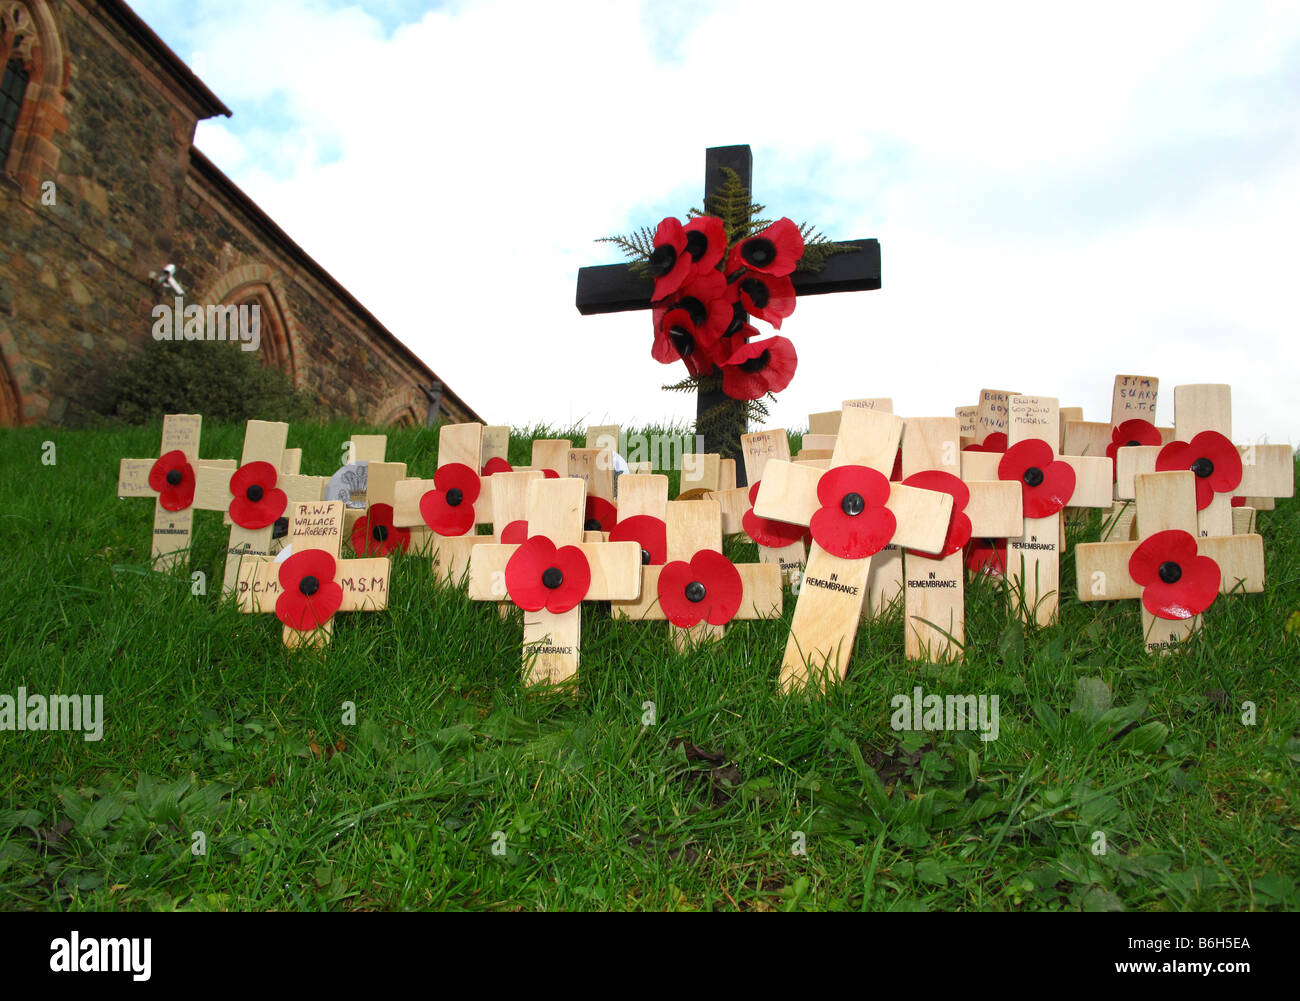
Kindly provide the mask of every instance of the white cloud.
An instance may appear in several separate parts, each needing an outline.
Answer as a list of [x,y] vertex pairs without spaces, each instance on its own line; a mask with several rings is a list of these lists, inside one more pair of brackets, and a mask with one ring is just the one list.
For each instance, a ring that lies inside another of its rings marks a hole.
[[883,291],[805,299],[783,329],[799,348],[800,370],[775,410],[773,424],[793,426],[853,395],[893,395],[900,413],[945,414],[986,386],[1054,394],[1104,420],[1115,372],[1157,374],[1166,388],[1160,416],[1168,421],[1177,382],[1233,382],[1237,437],[1300,441],[1300,413],[1288,397],[1297,366],[1295,289],[1300,133],[1294,85],[1300,70],[1300,8],[1284,4],[946,4],[730,2],[703,5],[469,0],[431,10],[394,31],[379,6],[288,0],[199,4],[181,39],[165,36],[237,115],[200,127],[196,143],[488,420],[518,422],[617,419],[629,424],[692,414],[692,400],[658,391],[683,373],[650,360],[649,315],[579,317],[573,305],[576,268],[617,259],[592,240],[699,204],[704,147],[749,141],[754,147],[756,196],[774,212],[816,222],[832,237],[878,236],[883,243]]

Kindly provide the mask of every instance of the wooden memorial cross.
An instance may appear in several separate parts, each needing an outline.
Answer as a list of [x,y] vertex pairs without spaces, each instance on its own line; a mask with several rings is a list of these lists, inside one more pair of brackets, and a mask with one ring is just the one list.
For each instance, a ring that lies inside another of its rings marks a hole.
[[244,560],[238,569],[237,592],[240,611],[249,613],[274,612],[283,624],[283,640],[285,647],[324,646],[332,635],[333,616],[336,612],[379,611],[387,607],[389,588],[389,560],[384,557],[340,559],[345,506],[343,501],[310,501],[291,504],[286,555],[276,559],[260,558]]
[[426,528],[430,534],[425,550],[430,553],[435,579],[443,583],[459,584],[468,570],[470,551],[479,544],[492,542],[492,537],[477,535],[477,525],[489,523],[492,515],[491,482],[494,476],[482,476],[482,443],[483,425],[473,422],[459,425],[444,425],[440,428],[436,471],[433,479],[407,478],[396,483],[394,489],[394,525],[403,528]]
[[288,505],[300,501],[319,501],[326,486],[327,477],[284,473],[288,423],[251,420],[247,422],[239,467],[234,472],[200,467],[197,476],[194,507],[204,510],[221,510],[230,530],[223,581],[223,594],[234,593],[241,561],[247,557],[273,556],[281,547],[281,537],[277,535],[277,524],[287,525]]
[[781,668],[781,687],[786,690],[845,676],[860,618],[873,554],[890,542],[935,554],[943,548],[953,506],[951,495],[891,483],[887,478],[894,466],[903,426],[902,419],[879,411],[845,408],[830,468],[824,472],[812,466],[776,460],[768,461],[753,510],[758,516],[811,527],[813,540]]
[[679,484],[678,500],[702,499],[712,493],[738,488],[737,462],[731,458],[724,458],[720,453],[689,453],[682,456]]
[[422,528],[408,528],[396,525],[395,508],[397,484],[407,478],[407,463],[368,460],[366,476],[366,508],[362,510],[345,506],[344,532],[357,556],[387,556],[395,550],[423,552]]
[[1254,498],[1291,497],[1294,493],[1294,453],[1289,445],[1256,444],[1241,446],[1231,443],[1231,391],[1228,385],[1189,385],[1174,387],[1175,440],[1158,447],[1132,447],[1119,450],[1116,491],[1120,497],[1133,498],[1135,489],[1134,480],[1137,473],[1190,467],[1197,475],[1198,533],[1204,537],[1219,537],[1233,534],[1232,497],[1239,496]]
[[641,584],[641,546],[634,542],[584,542],[585,483],[577,478],[564,477],[555,479],[534,479],[528,486],[527,517],[528,541],[518,545],[491,544],[475,546],[470,557],[469,598],[497,602],[508,598],[524,610],[523,659],[526,685],[561,683],[575,676],[579,665],[582,601],[629,600],[639,596]]
[[722,512],[717,500],[677,500],[666,504],[666,564],[642,566],[641,597],[635,601],[611,603],[616,617],[670,621],[674,644],[679,650],[702,641],[722,638],[726,624],[734,619],[775,618],[781,616],[783,595],[780,568],[774,564],[733,564],[722,555]]
[[1043,625],[1055,620],[1059,607],[1059,560],[1062,535],[1061,512],[1067,508],[1092,507],[1110,508],[1112,504],[1112,463],[1104,456],[1064,456],[1057,454],[1060,439],[1058,401],[1054,398],[1012,395],[1007,402],[1008,447],[1005,453],[971,450],[962,452],[963,479],[968,482],[1001,479],[1021,483],[1024,520],[1020,534],[1008,538],[1007,575],[1018,611],[1027,621],[1030,616]]
[[[582,315],[650,309],[654,281],[639,277],[625,264],[580,268],[575,301]],[[799,296],[854,291],[873,290],[881,288],[880,247],[876,239],[844,240],[859,249],[829,257],[821,271],[814,273],[795,271],[790,277]],[[753,200],[752,169],[754,160],[749,145],[707,148],[705,168],[705,207],[725,183],[724,167],[734,170]],[[739,438],[747,429],[744,417],[744,401],[731,400],[719,389],[700,392],[697,401],[697,427],[701,416],[719,407],[728,407],[730,430],[717,441],[706,442],[707,446],[733,461],[738,458]],[[737,485],[743,485],[743,471]]]
[[[1062,415],[1063,439],[1062,453],[1069,455],[1109,456],[1116,465],[1119,448],[1142,445],[1158,445],[1173,438],[1173,428],[1158,428],[1155,423],[1159,381],[1156,377],[1133,375],[1117,375],[1114,380],[1110,423],[1068,420]],[[1134,513],[1131,502],[1123,499],[1116,493],[1111,512],[1103,526],[1102,541],[1131,538]]]
[[961,435],[958,417],[906,419],[903,443],[903,485],[947,492],[953,496],[953,514],[941,553],[930,555],[907,549],[903,557],[904,569],[905,654],[908,659],[941,662],[964,658],[964,547],[972,536],[1003,538],[1019,532],[1023,523],[1021,491],[1018,483],[1000,480],[966,481],[961,479]]
[[234,460],[200,460],[199,455],[202,417],[196,414],[173,414],[164,416],[159,459],[121,459],[117,492],[119,498],[150,497],[155,499],[151,559],[157,569],[162,570],[187,562],[192,533],[197,468],[204,467],[222,470],[227,477],[235,468]]
[[974,430],[974,442],[964,447],[964,451],[999,453],[1006,451],[1008,440],[1008,412],[1010,398],[1017,393],[1010,391],[983,389],[976,407]]
[[1081,601],[1142,599],[1142,631],[1148,652],[1163,652],[1178,646],[1201,627],[1201,614],[1219,593],[1259,593],[1265,588],[1263,539],[1257,535],[1198,536],[1196,475],[1189,470],[1138,474],[1134,479],[1137,540],[1079,544],[1075,551],[1078,596]]
[[806,564],[805,528],[759,518],[752,511],[752,504],[760,485],[764,469],[770,460],[790,461],[791,457],[788,434],[783,428],[742,434],[741,443],[748,486],[716,491],[707,495],[721,505],[723,535],[744,534],[757,545],[761,563],[778,565],[785,583],[793,583],[801,578]]

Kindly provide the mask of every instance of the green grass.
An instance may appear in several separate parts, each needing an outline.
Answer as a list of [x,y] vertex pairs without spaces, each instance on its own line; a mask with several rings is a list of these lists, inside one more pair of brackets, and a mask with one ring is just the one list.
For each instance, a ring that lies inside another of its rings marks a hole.
[[[1189,649],[1157,660],[1143,653],[1137,602],[1085,606],[1067,596],[1057,627],[1023,630],[990,580],[968,587],[968,658],[959,668],[906,663],[898,612],[861,630],[847,681],[823,697],[781,697],[775,686],[787,628],[779,622],[737,623],[717,647],[679,655],[663,623],[614,623],[602,608],[585,611],[580,692],[528,694],[520,688],[520,621],[433,585],[425,559],[396,560],[389,613],[341,616],[324,652],[286,652],[273,616],[242,616],[215,595],[193,596],[189,573],[149,571],[150,502],[114,498],[118,458],[157,454],[158,427],[117,431],[7,430],[0,459],[5,584],[0,594],[1,693],[103,693],[104,739],[86,743],[78,733],[0,732],[0,902],[18,909],[705,909],[1238,910],[1298,908],[1300,717],[1300,505],[1290,500],[1260,517],[1271,584],[1266,594],[1220,599]],[[894,733],[888,700],[920,684],[927,693],[999,694],[1000,739],[982,743],[974,733]],[[333,470],[350,427],[293,427],[308,472]],[[192,568],[220,584],[221,515],[198,513]],[[391,432],[389,455],[428,475],[435,435]],[[242,427],[207,426],[203,454],[238,456]],[[43,441],[56,443],[57,464],[41,464]],[[1255,725],[1242,724],[1243,702],[1256,704]],[[753,546],[731,543],[731,555],[753,559]],[[356,703],[356,724],[343,723],[344,702]],[[1107,853],[1093,854],[1096,831],[1105,832]],[[197,831],[206,835],[206,855],[191,851]],[[511,458],[527,458],[522,437]]]

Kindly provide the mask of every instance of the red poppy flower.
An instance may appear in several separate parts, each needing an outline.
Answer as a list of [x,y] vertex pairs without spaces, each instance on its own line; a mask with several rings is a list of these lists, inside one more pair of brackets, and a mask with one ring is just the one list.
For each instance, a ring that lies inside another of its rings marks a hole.
[[686,242],[686,253],[691,261],[692,276],[716,269],[722,259],[726,249],[726,235],[723,220],[712,216],[701,216],[690,219],[683,228]]
[[1117,452],[1120,447],[1133,446],[1159,446],[1162,442],[1161,434],[1155,426],[1145,419],[1133,418],[1123,422],[1112,429],[1112,438],[1106,449],[1106,455],[1115,463],[1117,459]]
[[723,365],[723,393],[734,399],[758,399],[769,392],[780,392],[790,383],[797,366],[797,357],[793,344],[785,337],[776,336],[738,345]]
[[611,532],[617,523],[617,510],[614,504],[603,498],[594,495],[587,497],[585,509],[584,531]]
[[247,529],[260,529],[272,525],[282,515],[288,504],[287,496],[284,491],[277,488],[277,470],[271,462],[255,461],[243,465],[232,474],[229,488],[233,498],[229,506],[230,518],[238,525]]
[[637,542],[641,547],[643,565],[663,565],[666,560],[666,523],[661,519],[648,515],[636,515],[617,522],[610,534],[610,542],[630,541]]
[[742,266],[752,271],[779,277],[791,274],[804,254],[804,241],[797,225],[788,218],[781,218],[759,233],[740,242],[733,247],[726,265],[726,270],[729,274]]
[[950,473],[937,470],[926,470],[912,475],[902,482],[906,485],[950,494],[953,499],[953,510],[943,548],[937,555],[908,549],[908,553],[933,559],[940,559],[962,550],[971,539],[972,527],[969,517],[963,512],[970,498],[969,488],[964,481]]
[[966,446],[962,451],[1002,453],[1007,450],[1008,440],[1007,434],[1002,432],[991,432],[982,442]]
[[572,545],[557,549],[551,540],[543,536],[535,536],[520,545],[507,563],[505,580],[508,594],[517,606],[528,611],[546,610],[557,614],[570,610],[581,602],[589,590],[591,578],[590,566],[582,550]]
[[481,476],[490,476],[500,472],[512,472],[513,468],[509,462],[503,458],[499,457],[493,457],[484,465],[481,472]]
[[660,604],[669,621],[679,627],[688,628],[704,621],[714,625],[723,625],[730,621],[739,609],[743,595],[743,582],[737,569],[725,556],[712,550],[701,550],[692,557],[689,563],[680,560],[667,564],[659,574],[657,592]]
[[527,541],[528,536],[527,521],[522,519],[509,522],[502,531],[500,539],[500,544],[521,544]]
[[965,565],[967,570],[997,576],[1004,576],[1006,572],[1007,543],[1005,539],[979,538],[971,541],[966,548]]
[[560,474],[555,470],[547,468],[543,468],[542,471],[544,475],[544,479],[551,479],[560,478]]
[[334,557],[324,550],[303,550],[288,557],[280,567],[278,575],[282,590],[275,607],[276,615],[283,624],[298,631],[309,631],[323,625],[341,606],[343,596],[342,587],[334,580],[337,567]]
[[187,509],[192,503],[195,487],[195,473],[182,450],[173,450],[160,457],[151,468],[148,479],[149,487],[158,493],[160,506],[166,511],[179,511]]
[[1245,507],[1246,505],[1247,498],[1243,496],[1235,496],[1231,499],[1230,506],[1235,508],[1240,507]]
[[1041,439],[1025,439],[1008,449],[999,463],[998,472],[1000,480],[1021,481],[1024,515],[1029,518],[1041,518],[1061,511],[1073,495],[1075,484],[1075,472],[1067,462],[1054,459],[1051,446]]
[[706,374],[712,371],[714,362],[712,349],[728,328],[733,318],[732,306],[726,297],[726,281],[720,273],[711,271],[691,280],[683,289],[681,295],[655,308],[652,312],[655,334],[651,356],[665,365],[681,359],[694,374]]
[[370,504],[364,516],[355,523],[351,536],[352,549],[360,556],[386,556],[395,549],[408,550],[410,542],[410,529],[396,527],[393,523],[394,511],[392,505],[381,503]]
[[438,468],[434,477],[435,489],[427,491],[421,498],[419,506],[424,522],[437,534],[443,536],[460,536],[473,531],[476,523],[474,505],[479,495],[481,487],[479,477],[472,468],[460,463],[450,463]]
[[761,547],[777,549],[792,545],[805,537],[807,529],[803,526],[760,517],[755,514],[752,508],[758,494],[760,483],[756,482],[750,486],[748,497],[751,506],[742,517],[742,526],[748,537]]
[[752,272],[728,287],[728,298],[733,304],[733,316],[737,306],[749,314],[771,324],[775,329],[780,329],[783,319],[793,314],[796,303],[796,293],[790,277],[775,277]]
[[1165,445],[1157,456],[1156,471],[1165,471],[1189,469],[1196,475],[1197,510],[1202,510],[1209,506],[1215,493],[1229,492],[1241,484],[1242,466],[1240,454],[1230,440],[1217,431],[1203,431],[1192,438],[1191,442],[1173,441]]
[[1128,569],[1133,581],[1143,587],[1142,601],[1144,606],[1151,614],[1164,619],[1187,619],[1203,612],[1212,604],[1219,591],[1221,579],[1220,568],[1211,557],[1198,555],[1197,539],[1189,533],[1181,530],[1165,530],[1151,535],[1138,546],[1130,558]]
[[810,526],[812,537],[828,553],[846,559],[861,559],[876,553],[889,543],[896,529],[895,515],[885,506],[890,496],[890,482],[878,471],[866,466],[848,465],[827,470],[819,479],[817,493],[821,508],[813,514]]
[[679,220],[670,217],[662,220],[657,228],[654,240],[654,248],[649,261],[651,271],[655,280],[652,300],[660,300],[676,292],[691,273],[693,260],[687,253],[687,237]]

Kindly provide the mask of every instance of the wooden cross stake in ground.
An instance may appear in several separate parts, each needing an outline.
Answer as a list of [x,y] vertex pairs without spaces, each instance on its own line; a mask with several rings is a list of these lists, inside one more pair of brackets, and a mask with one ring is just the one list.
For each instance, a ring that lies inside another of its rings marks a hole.
[[1059,608],[1059,561],[1062,536],[1061,512],[1067,508],[1112,507],[1112,463],[1105,457],[1058,456],[1060,436],[1058,400],[1045,397],[1011,396],[1008,401],[1008,443],[1006,453],[963,451],[963,477],[966,481],[1007,480],[1021,484],[1024,519],[1021,533],[1008,539],[1007,574],[1013,600],[1022,619],[1032,617],[1041,625],[1055,621]]
[[1175,440],[1162,446],[1124,448],[1119,451],[1116,490],[1120,497],[1133,498],[1136,473],[1190,468],[1197,476],[1198,533],[1204,537],[1218,537],[1233,534],[1232,497],[1239,496],[1254,498],[1291,497],[1294,493],[1294,453],[1289,445],[1234,445],[1231,440],[1231,391],[1228,385],[1188,385],[1174,387]]
[[643,565],[641,597],[635,602],[616,602],[611,605],[615,616],[670,621],[674,644],[679,650],[701,641],[721,639],[727,623],[735,619],[777,618],[781,615],[783,595],[780,570],[776,564],[733,564],[722,555],[722,514],[718,501],[703,499],[666,503],[666,565]]
[[934,556],[908,549],[904,555],[905,652],[908,659],[940,662],[964,658],[964,546],[973,536],[999,538],[1019,533],[1024,520],[1019,484],[1003,480],[965,481],[961,479],[960,423],[957,417],[907,419],[903,444],[903,485],[947,492],[953,497],[953,513],[943,550]]
[[[636,276],[626,264],[617,264],[579,269],[576,297],[577,308],[582,315],[650,309],[653,281]],[[821,271],[815,274],[797,271],[791,276],[798,296],[839,292],[873,290],[881,288],[880,247],[876,239],[844,240],[859,249],[830,257]],[[724,166],[735,171],[746,189],[753,194],[752,176],[753,158],[749,145],[707,148],[705,168],[705,205],[725,182]],[[727,458],[738,459],[739,438],[745,431],[743,401],[731,401],[719,390],[700,394],[697,402],[697,418],[720,406],[730,407],[734,415],[730,430],[720,440],[706,442],[705,446]],[[742,473],[738,485],[744,485]]]
[[238,573],[237,592],[240,611],[249,613],[274,612],[283,624],[283,643],[290,648],[325,645],[332,634],[333,616],[336,612],[377,611],[387,608],[389,585],[389,559],[382,557],[340,560],[345,504],[341,501],[295,502],[290,508],[288,541],[289,555],[281,559],[257,558],[243,560]]
[[470,552],[474,546],[491,541],[491,537],[476,535],[477,524],[487,524],[492,517],[491,486],[492,476],[481,476],[483,424],[470,423],[457,425],[445,425],[439,429],[438,466],[433,479],[411,478],[399,481],[394,487],[394,524],[406,528],[427,527],[431,532],[432,567],[437,581],[458,585],[468,570]]
[[196,414],[174,414],[164,416],[160,453],[157,459],[122,459],[119,468],[118,497],[150,497],[155,499],[151,557],[157,570],[165,570],[188,559],[192,530],[197,468],[208,468],[223,471],[227,477],[235,468],[234,460],[200,460],[199,455],[202,417]]
[[903,428],[902,419],[879,411],[845,408],[830,468],[824,472],[812,466],[774,460],[768,462],[753,510],[758,516],[811,527],[813,540],[781,668],[781,686],[786,690],[845,675],[861,613],[872,556],[890,542],[935,554],[943,549],[953,505],[950,495],[889,482]]
[[198,468],[194,504],[199,509],[224,511],[230,532],[223,582],[223,594],[234,593],[241,559],[273,555],[281,546],[276,533],[277,523],[287,526],[288,507],[295,501],[319,501],[327,483],[327,477],[283,473],[288,427],[286,423],[249,420],[246,427],[240,465],[233,473],[223,469]]
[[1198,538],[1196,474],[1188,470],[1138,474],[1135,479],[1137,541],[1080,544],[1076,550],[1077,590],[1080,601],[1142,599],[1142,631],[1148,652],[1164,652],[1182,643],[1201,627],[1201,615],[1219,593],[1261,593],[1265,583],[1263,539],[1256,534]]
[[[1069,455],[1107,456],[1117,463],[1117,453],[1120,448],[1144,445],[1158,445],[1173,438],[1173,428],[1156,428],[1156,410],[1158,399],[1158,378],[1135,375],[1117,375],[1114,380],[1110,423],[1063,419],[1063,453]],[[1114,504],[1103,528],[1102,541],[1131,539],[1134,512],[1132,503],[1116,494]]]
[[482,545],[474,547],[470,559],[469,598],[497,602],[508,598],[524,610],[523,660],[526,684],[559,683],[576,676],[579,663],[582,601],[629,600],[639,596],[641,584],[641,547],[635,542],[584,543],[585,485],[579,478],[538,479],[529,483],[527,508],[528,540],[520,545]]
[[801,526],[793,526],[758,518],[752,511],[752,503],[761,482],[764,469],[770,460],[791,461],[788,434],[783,428],[747,433],[740,437],[748,486],[723,490],[707,495],[721,504],[723,535],[733,535],[743,532],[757,545],[760,562],[778,565],[786,583],[791,583],[802,576],[806,563],[805,529]]

